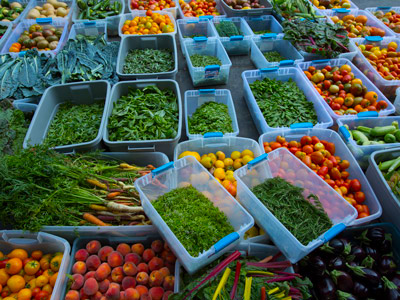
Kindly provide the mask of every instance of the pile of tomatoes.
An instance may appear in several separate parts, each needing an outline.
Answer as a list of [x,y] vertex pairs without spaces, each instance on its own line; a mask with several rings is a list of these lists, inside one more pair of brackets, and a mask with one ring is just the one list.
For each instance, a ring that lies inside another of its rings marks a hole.
[[220,15],[216,7],[216,1],[214,0],[192,0],[188,3],[183,0],[179,0],[179,3],[181,7],[183,13],[185,17],[198,17],[208,15],[216,16]]
[[369,36],[381,36],[381,37],[385,36],[385,32],[383,29],[372,26],[365,25],[368,21],[368,17],[364,15],[358,15],[357,17],[351,14],[347,14],[341,20],[337,15],[330,18],[336,24],[341,24],[345,28],[348,33],[348,38],[355,38]]
[[390,10],[390,11],[385,13],[381,10],[376,10],[378,11],[374,12],[375,17],[377,17],[379,19],[387,26],[392,30],[397,33],[400,33],[400,13],[396,13],[394,10]]
[[131,9],[136,10],[148,10],[157,11],[162,10],[168,8],[172,8],[176,6],[175,2],[171,0],[146,0],[140,1],[136,0],[132,0],[130,1]]
[[58,274],[63,258],[63,254],[59,252],[54,254],[44,254],[39,250],[33,251],[29,256],[27,251],[23,249],[15,249],[6,255],[0,252],[0,294],[3,300],[49,300],[56,282]]
[[320,9],[324,10],[327,9],[346,8],[346,9],[351,8],[351,5],[349,0],[310,0],[314,5]]
[[313,84],[317,91],[336,114],[339,115],[355,114],[366,111],[378,111],[386,109],[388,105],[384,100],[379,101],[378,96],[375,92],[369,91],[360,79],[355,78],[350,66],[346,64],[339,67],[333,67],[328,65],[320,70],[312,66],[308,68],[308,70],[304,72],[307,77]]
[[389,80],[400,80],[400,52],[396,52],[398,45],[394,42],[390,42],[386,48],[385,48],[368,44],[366,45],[363,44],[359,45],[359,48],[370,63],[378,72],[384,79]]
[[140,35],[155,34],[170,33],[174,32],[174,25],[172,21],[168,15],[163,15],[158,13],[154,13],[150,10],[146,11],[146,16],[140,17],[136,17],[132,20],[126,20],[121,30],[123,34],[133,34]]
[[350,165],[349,161],[341,159],[339,156],[335,156],[335,144],[325,140],[321,140],[315,136],[304,136],[299,141],[286,141],[285,137],[277,136],[276,140],[271,142],[264,142],[263,146],[266,154],[278,148],[282,147],[286,148],[324,180],[337,192],[346,200],[355,207],[358,213],[358,218],[363,218],[370,215],[369,209],[367,205],[363,204],[365,200],[365,195],[361,190],[361,185],[358,179],[349,179],[350,175],[347,170]]

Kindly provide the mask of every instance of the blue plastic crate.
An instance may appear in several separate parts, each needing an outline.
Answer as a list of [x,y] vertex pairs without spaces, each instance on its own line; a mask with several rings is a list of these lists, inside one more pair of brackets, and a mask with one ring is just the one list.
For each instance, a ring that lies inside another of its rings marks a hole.
[[277,35],[283,35],[283,29],[279,22],[271,15],[264,15],[262,16],[249,16],[243,17],[244,19],[247,23],[252,31],[253,35],[259,35],[254,32],[266,30],[272,31],[270,32]]

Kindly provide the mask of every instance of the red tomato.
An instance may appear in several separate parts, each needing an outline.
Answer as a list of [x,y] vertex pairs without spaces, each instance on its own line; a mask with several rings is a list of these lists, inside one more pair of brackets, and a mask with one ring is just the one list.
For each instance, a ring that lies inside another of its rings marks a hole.
[[337,167],[337,160],[336,159],[332,154],[328,159],[332,162],[333,166],[333,167]]
[[310,154],[314,152],[314,150],[312,146],[310,145],[305,145],[304,147],[303,145],[302,151],[306,153],[306,154]]
[[300,141],[301,145],[303,146],[312,144],[312,138],[309,136],[303,136]]
[[307,155],[308,156],[306,156],[302,158],[302,162],[308,166],[309,167],[311,167],[312,161],[311,162],[311,157]]
[[358,203],[363,203],[365,200],[365,195],[364,193],[360,191],[361,192],[356,192],[355,195],[355,199],[357,202]]
[[6,265],[9,259],[7,258],[5,258],[1,260],[0,263],[0,269],[5,268]]
[[337,170],[339,169],[335,167],[331,169],[330,172],[330,176],[331,174],[332,179],[336,180],[340,180],[341,179],[341,175],[339,170]]
[[49,300],[50,298],[50,296],[48,292],[46,291],[40,291],[40,292],[36,294],[35,299],[36,300]]
[[335,185],[335,181],[331,179],[326,179],[325,181],[332,187],[336,186]]
[[317,174],[321,176],[325,176],[328,172],[328,168],[327,166],[323,166],[318,170]]
[[32,297],[34,297],[42,290],[38,287],[35,287],[32,291]]
[[329,170],[333,168],[333,164],[331,160],[327,159],[323,162],[323,165],[328,167]]
[[350,186],[350,190],[354,192],[359,192],[361,189],[361,185],[358,179],[353,179],[352,181],[351,179]]
[[291,147],[290,146],[289,151],[294,154],[298,151],[300,150],[296,147]]

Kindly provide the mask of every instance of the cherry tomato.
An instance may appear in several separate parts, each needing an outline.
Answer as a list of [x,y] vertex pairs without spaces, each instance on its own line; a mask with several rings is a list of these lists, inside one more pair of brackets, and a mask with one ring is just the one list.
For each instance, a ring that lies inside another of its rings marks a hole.
[[327,166],[323,166],[318,170],[317,174],[321,176],[325,176],[328,172],[329,171]]
[[313,136],[311,137],[312,141],[312,145],[313,143],[314,145],[320,142],[319,138],[315,136]]
[[355,200],[358,202],[356,203],[360,203],[360,204],[364,202],[365,200],[365,194],[363,192],[359,191],[360,192],[356,192],[355,195]]
[[32,291],[32,297],[35,297],[40,291],[41,293],[41,289],[39,287],[35,287]]
[[309,136],[303,136],[300,141],[301,145],[303,146],[307,145],[311,145],[312,143],[312,138]]
[[35,299],[36,300],[49,300],[50,298],[50,294],[46,291],[40,291],[40,292],[36,294]]
[[341,160],[339,163],[339,165],[343,171],[344,170],[347,169],[350,165],[350,164],[348,160]]
[[314,150],[312,146],[310,145],[305,145],[304,147],[303,145],[302,151],[306,153],[306,154],[310,154],[314,152]]
[[339,170],[337,170],[339,169],[335,167],[331,169],[330,172],[330,176],[331,174],[332,179],[336,180],[340,180],[341,179],[341,175]]
[[361,189],[361,185],[358,179],[353,179],[352,181],[351,179],[350,186],[350,190],[354,192],[359,192]]
[[5,268],[6,265],[9,259],[5,257],[1,259],[0,262],[0,269]]

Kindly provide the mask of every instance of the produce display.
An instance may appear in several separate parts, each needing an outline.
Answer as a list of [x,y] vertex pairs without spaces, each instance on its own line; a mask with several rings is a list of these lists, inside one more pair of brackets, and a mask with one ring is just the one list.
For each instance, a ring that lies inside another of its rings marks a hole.
[[77,19],[82,20],[86,19],[91,20],[104,19],[108,17],[119,15],[122,11],[122,4],[118,1],[111,2],[110,0],[77,0],[77,4],[79,11]]
[[381,10],[378,10],[373,13],[375,17],[376,17],[381,20],[384,24],[396,33],[400,34],[400,13],[396,13],[393,9],[387,12],[386,13]]
[[247,1],[239,0],[223,0],[229,7],[236,10],[247,9],[254,9],[265,8],[265,5],[260,4],[260,1],[258,0],[251,0]]
[[318,118],[314,108],[314,104],[307,99],[302,91],[292,79],[286,81],[282,81],[266,77],[262,80],[257,80],[250,84],[251,91],[263,115],[265,120],[270,127],[290,127],[290,125],[295,123],[310,122],[315,126],[318,122]]
[[386,48],[369,44],[362,44],[358,46],[364,56],[374,69],[378,71],[378,74],[382,76],[386,80],[400,80],[400,52],[396,52],[398,46],[396,42],[390,42]]
[[237,27],[233,21],[222,21],[220,22],[215,24],[215,27],[220,37],[227,37],[243,35],[242,31]]
[[308,0],[271,0],[272,5],[274,10],[280,14],[283,18],[288,19],[303,18],[307,18],[314,19],[322,16],[316,16],[315,11],[311,4]]
[[388,106],[387,102],[383,100],[379,100],[376,92],[372,91],[368,91],[367,87],[364,85],[361,79],[355,77],[349,65],[346,64],[339,67],[328,65],[321,69],[317,69],[311,65],[304,73],[311,82],[317,91],[329,106],[337,115],[354,115],[360,112],[369,111],[378,111],[385,110]]
[[[152,205],[177,238],[182,244],[191,256],[196,257],[202,252],[207,250],[218,241],[227,235],[235,231],[230,223],[224,213],[217,208],[213,204],[207,196],[197,190],[187,182],[187,184],[180,183],[182,187],[172,190],[152,201]],[[195,176],[208,176],[205,172]]]
[[221,15],[216,6],[216,1],[212,0],[191,0],[188,2],[183,1],[185,0],[179,0],[179,4],[182,10],[184,17],[198,17],[208,15],[216,16]]
[[7,22],[16,20],[24,10],[27,4],[23,4],[15,1],[10,3],[8,0],[2,0],[0,3],[0,21],[4,21]]
[[190,56],[190,60],[194,68],[195,67],[205,67],[209,65],[217,65],[221,66],[222,64],[222,63],[217,57],[206,55],[195,54]]
[[358,126],[351,130],[348,125],[343,125],[350,131],[350,138],[354,140],[357,144],[363,146],[396,143],[400,143],[400,134],[399,125],[397,121],[393,121],[391,125],[385,126],[377,126],[372,128],[365,126]]
[[268,62],[279,62],[286,59],[286,58],[281,55],[278,51],[266,51],[268,52],[263,52],[263,56],[265,57]]
[[158,13],[154,13],[149,10],[146,12],[146,16],[140,16],[142,17],[137,16],[132,20],[126,20],[123,25],[121,29],[122,33],[126,35],[132,34],[141,35],[153,34],[172,33],[175,29],[174,25],[172,21],[168,15],[163,15]]
[[342,8],[347,9],[351,8],[351,3],[347,0],[310,0],[315,6],[322,10],[329,9],[333,9]]
[[17,42],[12,44],[10,48],[9,47],[9,52],[16,52],[25,51],[31,49],[36,49],[39,51],[43,51],[54,50],[57,48],[60,38],[63,33],[63,28],[57,28],[52,25],[44,25],[34,24],[29,27],[29,31],[25,30],[19,37]]
[[47,2],[46,3],[42,5],[38,5],[31,9],[29,11],[26,18],[29,19],[46,18],[50,17],[51,18],[65,18],[69,13],[71,8],[64,2],[55,0],[47,0]]
[[176,258],[169,248],[167,244],[160,240],[154,240],[148,247],[139,242],[131,245],[124,243],[120,243],[114,247],[107,245],[102,245],[100,241],[96,240],[92,240],[87,243],[85,248],[77,250],[74,254],[71,279],[70,284],[70,288],[65,297],[65,300],[88,299],[102,299],[126,299],[131,300],[140,299],[142,294],[147,294],[150,299],[168,299],[168,296],[172,294],[175,278],[175,264]]
[[146,10],[157,11],[170,8],[174,8],[176,5],[175,1],[169,0],[147,0],[143,1],[131,0],[130,2],[130,6],[132,10]]
[[130,50],[125,59],[123,70],[123,74],[137,74],[154,73],[169,72],[174,70],[174,58],[171,50],[165,49],[160,50],[150,49],[133,49],[135,50]]
[[229,114],[228,106],[222,103],[210,101],[205,103],[198,107],[191,117],[188,118],[188,126],[190,134],[204,134],[210,132],[216,132],[229,133],[233,132],[232,124],[232,120]]
[[63,253],[60,252],[44,254],[41,250],[36,250],[29,253],[25,250],[21,248],[16,248],[8,253],[4,253],[0,252],[1,259],[0,266],[0,273],[1,297],[4,299],[34,299],[49,300],[53,293],[53,289],[57,280],[59,271],[63,258]]
[[335,144],[325,140],[320,140],[315,136],[304,136],[298,141],[286,141],[285,137],[277,136],[276,141],[264,142],[263,146],[266,153],[281,147],[286,148],[324,180],[347,201],[355,207],[358,213],[358,218],[363,218],[370,215],[368,206],[364,204],[365,196],[360,183],[358,179],[351,179],[351,175],[347,170],[350,165],[349,161],[343,159],[335,154]]
[[400,157],[395,159],[384,161],[379,163],[379,168],[392,191],[399,199],[400,196],[400,185],[399,187],[400,179],[400,174],[398,169],[400,165]]
[[381,36],[381,37],[385,36],[385,31],[380,28],[372,26],[368,26],[366,23],[368,22],[368,17],[364,15],[355,16],[351,14],[349,14],[340,19],[337,15],[330,18],[336,24],[340,24],[345,28],[348,33],[348,38],[355,38],[369,36]]
[[310,291],[312,295],[321,299],[383,299],[392,300],[400,298],[399,288],[400,284],[398,272],[398,263],[393,256],[392,235],[377,225],[355,234],[336,237],[310,254],[306,258],[299,262],[297,267],[298,271],[302,276],[306,276],[305,280],[311,280],[313,287]]

